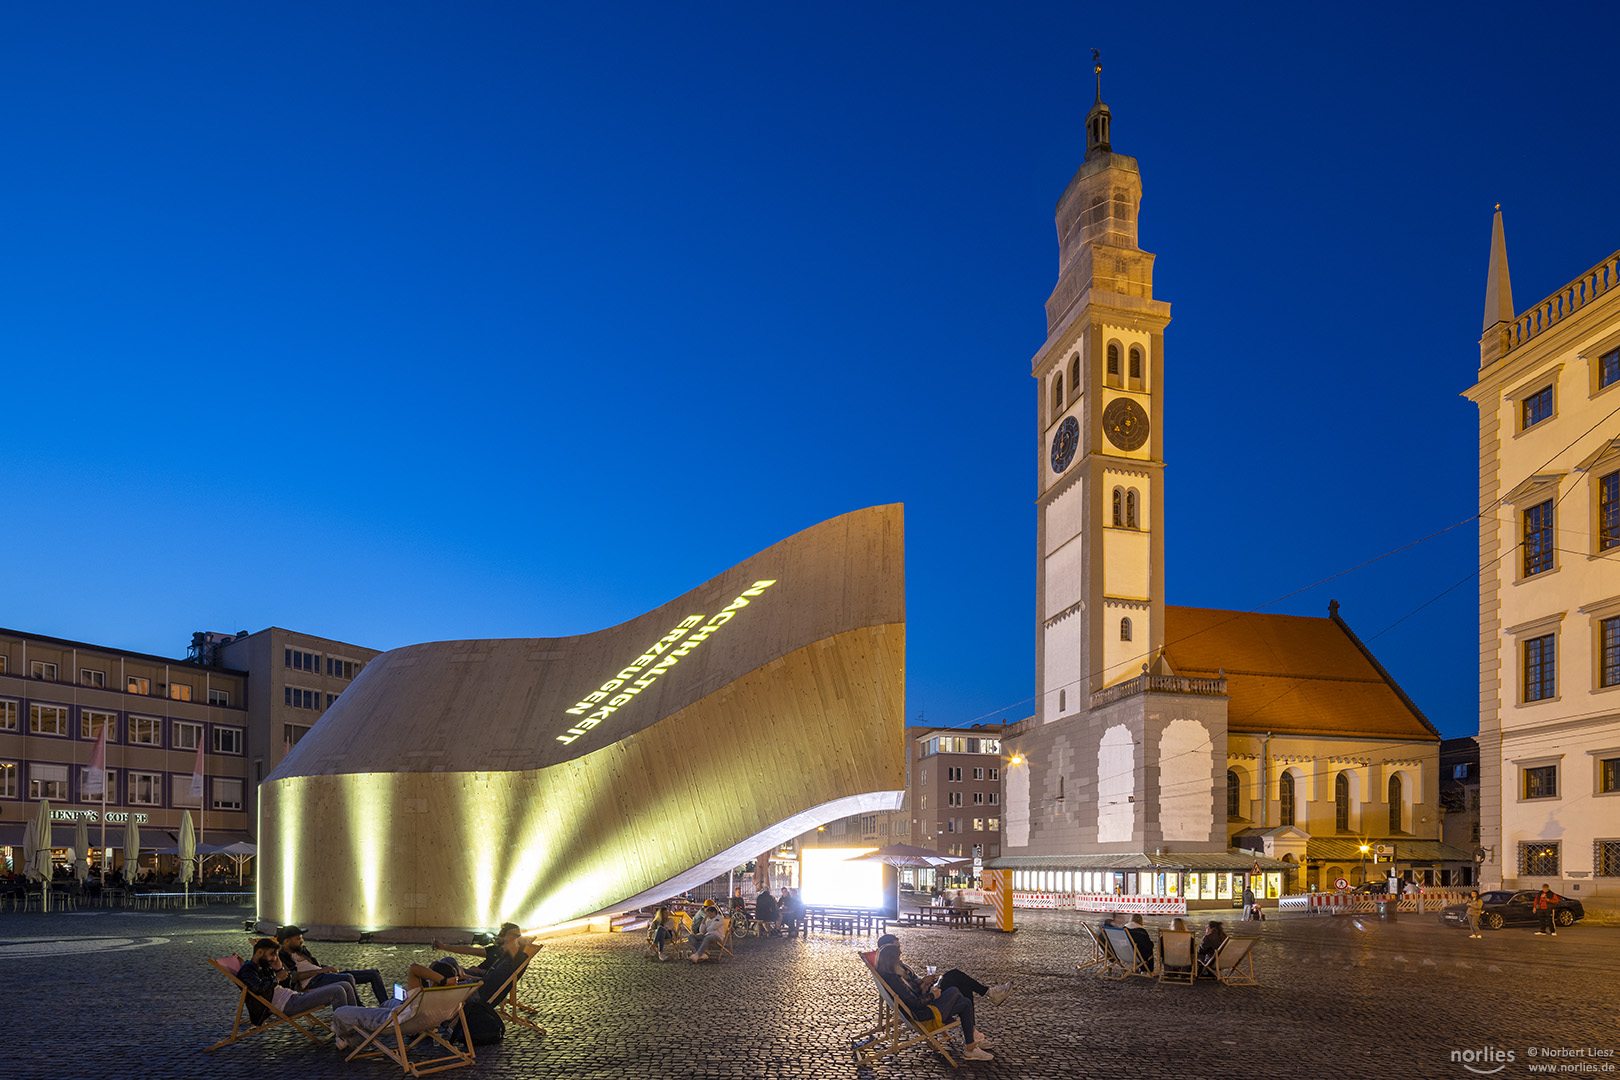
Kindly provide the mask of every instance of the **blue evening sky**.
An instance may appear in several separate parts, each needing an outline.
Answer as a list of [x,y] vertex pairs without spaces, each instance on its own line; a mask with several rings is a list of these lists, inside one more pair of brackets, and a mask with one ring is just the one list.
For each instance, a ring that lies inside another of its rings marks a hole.
[[[1620,246],[1612,48],[1620,33],[1614,5],[1567,5],[1550,27],[1534,7],[1312,6],[971,5],[93,4],[13,6],[0,36],[0,369],[4,375],[4,626],[179,656],[193,631],[283,626],[384,649],[427,639],[578,634],[639,614],[802,527],[853,508],[900,500],[908,509],[909,718],[948,724],[1028,715],[1034,679],[1036,392],[1028,373],[1057,266],[1051,207],[1081,160],[1092,46],[1103,48],[1116,149],[1142,162],[1142,245],[1157,254],[1156,295],[1171,302],[1165,408],[1170,602],[1252,609],[1475,514],[1475,409],[1459,396],[1475,373],[1492,205],[1501,201],[1521,310]],[[1476,567],[1472,524],[1266,609],[1322,615],[1330,598],[1447,735],[1476,730],[1476,592],[1472,579],[1378,636]]]

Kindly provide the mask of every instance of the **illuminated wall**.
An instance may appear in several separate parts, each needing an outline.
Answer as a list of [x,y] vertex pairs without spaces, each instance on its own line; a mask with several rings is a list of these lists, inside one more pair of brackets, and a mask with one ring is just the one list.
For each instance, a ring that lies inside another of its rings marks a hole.
[[786,539],[666,605],[610,629],[573,638],[440,641],[393,650],[373,660],[261,787],[259,911],[263,918],[302,925],[318,935],[382,929],[405,939],[438,929],[493,926],[510,918],[530,928],[638,905],[684,890],[818,825],[852,814],[898,808],[903,784],[904,633],[903,510],[895,504],[842,515]]

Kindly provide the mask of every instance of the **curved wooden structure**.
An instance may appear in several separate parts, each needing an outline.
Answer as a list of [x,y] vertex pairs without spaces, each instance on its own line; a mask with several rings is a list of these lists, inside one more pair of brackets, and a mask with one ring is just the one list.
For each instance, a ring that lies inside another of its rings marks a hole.
[[904,593],[902,508],[894,504],[845,514],[786,539],[664,606],[610,629],[578,637],[440,642],[395,649],[373,660],[261,787],[259,911],[263,918],[304,926],[317,936],[383,931],[414,938],[432,930],[492,926],[509,919],[536,928],[672,896],[817,825],[854,813],[898,807],[904,782]]

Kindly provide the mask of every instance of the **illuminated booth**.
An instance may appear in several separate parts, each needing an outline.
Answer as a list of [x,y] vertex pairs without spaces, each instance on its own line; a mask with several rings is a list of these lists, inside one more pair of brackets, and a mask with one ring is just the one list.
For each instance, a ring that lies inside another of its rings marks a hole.
[[899,808],[904,782],[904,564],[902,507],[891,505],[847,513],[788,538],[661,607],[606,630],[572,638],[441,641],[391,650],[371,662],[261,787],[259,913],[264,919],[301,925],[318,937],[370,932],[403,940],[513,920],[530,929],[639,906],[682,892],[819,825],[851,815]]

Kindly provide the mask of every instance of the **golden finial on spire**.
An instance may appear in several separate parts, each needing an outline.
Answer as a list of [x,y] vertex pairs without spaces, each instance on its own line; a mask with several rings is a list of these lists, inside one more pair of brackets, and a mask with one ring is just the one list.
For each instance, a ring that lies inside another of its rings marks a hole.
[[1096,101],[1101,102],[1100,83],[1100,75],[1102,70],[1102,66],[1100,60],[1100,50],[1094,48],[1092,51],[1094,67],[1094,73],[1096,77]]

